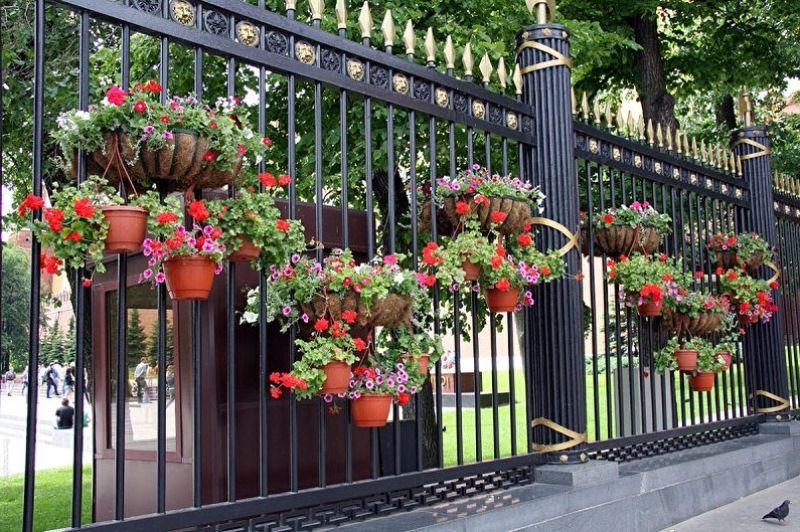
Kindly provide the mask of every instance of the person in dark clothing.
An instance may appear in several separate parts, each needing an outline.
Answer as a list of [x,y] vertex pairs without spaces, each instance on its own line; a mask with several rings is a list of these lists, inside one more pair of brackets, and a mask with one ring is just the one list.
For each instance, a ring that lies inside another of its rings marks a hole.
[[47,393],[46,391],[47,398],[50,398],[50,394],[51,386],[56,396],[60,395],[58,391],[58,372],[55,367],[54,363],[51,363],[45,375],[47,387]]
[[62,406],[56,411],[57,425],[57,429],[69,429],[73,428],[74,420],[74,408],[69,405],[69,400],[65,398],[62,401]]

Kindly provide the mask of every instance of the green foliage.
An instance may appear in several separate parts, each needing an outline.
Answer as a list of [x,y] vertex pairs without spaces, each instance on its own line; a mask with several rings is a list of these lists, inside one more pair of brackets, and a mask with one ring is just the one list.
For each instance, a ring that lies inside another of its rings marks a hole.
[[[144,354],[148,360],[148,364],[153,367],[157,366],[158,362],[158,321],[154,322],[151,330],[146,339],[146,348]],[[166,356],[167,366],[173,365],[174,361],[174,348],[173,327],[169,319],[166,325],[166,339],[165,343],[166,347]]]
[[324,366],[331,362],[342,362],[352,365],[359,359],[353,343],[353,338],[346,333],[342,336],[336,337],[326,334],[316,334],[310,340],[296,339],[295,343],[301,356],[292,366],[292,375],[303,380],[307,384],[307,388],[299,388],[295,387],[294,391],[299,399],[309,398],[319,393],[325,381]]
[[420,356],[429,355],[429,364],[435,364],[444,352],[441,336],[427,331],[415,332],[411,328],[402,326],[395,328],[381,328],[375,345],[380,351],[380,358],[392,364],[403,363],[412,373],[418,370]]
[[662,214],[657,211],[647,202],[642,203],[635,201],[628,206],[612,207],[602,212],[596,214],[593,219],[595,226],[600,229],[605,229],[616,226],[625,226],[634,228],[639,227],[655,229],[659,234],[664,235],[671,233],[672,227],[672,221],[670,216],[666,214]]
[[437,180],[436,199],[440,206],[446,198],[462,199],[470,203],[474,197],[477,204],[481,198],[510,198],[527,202],[531,207],[531,212],[535,214],[541,212],[544,195],[539,188],[510,175],[501,176],[496,173],[492,173],[476,164],[471,168],[461,171],[455,176],[442,177]]
[[[620,259],[620,262],[608,259],[608,279],[619,285],[623,285],[626,297],[633,299],[651,297],[654,301],[666,297],[669,291],[676,292],[680,289],[686,290],[690,281],[688,273],[682,271],[680,261],[664,256],[659,260],[647,255],[636,253],[629,257]],[[656,298],[654,291],[659,294]],[[649,289],[650,289],[647,294],[643,293]]]
[[772,248],[761,236],[756,233],[716,233],[710,236],[706,244],[711,262],[717,262],[719,253],[725,251],[732,251],[736,252],[737,263],[742,266],[746,265],[753,259],[760,257],[763,262],[771,261],[774,253]]
[[29,324],[30,292],[31,285],[30,276],[30,261],[24,250],[16,246],[3,242],[2,255],[2,296],[0,314],[2,318],[0,325],[0,331],[2,338],[0,345],[0,371],[5,369],[8,365],[21,372],[27,363],[29,348]]
[[685,314],[693,318],[697,317],[700,313],[725,314],[729,313],[729,302],[727,298],[701,291],[687,291],[687,292],[679,294],[674,297],[667,297],[664,304],[665,308],[675,313]]
[[146,354],[146,344],[147,336],[141,324],[139,309],[134,307],[129,310],[128,315],[128,321],[126,341],[127,362],[129,367],[135,367]]

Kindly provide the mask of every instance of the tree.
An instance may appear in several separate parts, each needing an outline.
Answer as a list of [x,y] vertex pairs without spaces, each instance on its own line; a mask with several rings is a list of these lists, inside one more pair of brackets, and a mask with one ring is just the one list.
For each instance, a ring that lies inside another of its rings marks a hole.
[[65,340],[56,319],[51,324],[45,320],[42,326],[42,330],[41,334],[39,360],[44,365],[48,365],[57,360],[61,362],[65,362],[64,350],[65,344]]
[[76,343],[76,326],[74,317],[70,316],[68,323],[68,328],[66,334],[63,339],[63,362],[68,363],[74,363],[76,359],[75,353]]
[[129,312],[127,334],[126,338],[127,342],[127,348],[128,366],[132,367],[137,365],[141,358],[145,356],[145,349],[146,335],[140,321],[139,309],[133,307]]
[[[147,347],[145,356],[147,357],[150,366],[155,367],[158,365],[158,321],[154,322],[149,335],[148,336]],[[173,365],[174,355],[173,330],[171,321],[167,319],[166,330],[166,356],[167,366]]]
[[2,317],[0,345],[0,370],[5,370],[10,366],[19,372],[27,365],[29,348],[30,271],[30,262],[25,251],[15,245],[2,243],[2,296],[0,313]]

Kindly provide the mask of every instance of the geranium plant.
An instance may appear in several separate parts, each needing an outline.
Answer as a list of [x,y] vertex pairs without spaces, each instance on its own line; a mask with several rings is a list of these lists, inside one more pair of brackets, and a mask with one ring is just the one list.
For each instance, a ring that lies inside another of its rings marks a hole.
[[[211,215],[208,221],[223,231],[218,239],[224,244],[229,258],[238,252],[246,259],[250,259],[260,268],[286,264],[292,254],[304,251],[305,247],[304,231],[301,221],[282,218],[279,210],[275,205],[273,198],[279,188],[287,186],[290,182],[290,176],[283,174],[276,177],[266,171],[258,174],[258,181],[263,187],[263,191],[257,191],[254,185],[250,185],[237,191],[236,197],[209,201],[207,207]],[[242,252],[245,247],[253,250],[252,256]]]
[[702,313],[724,315],[729,311],[730,303],[726,297],[702,291],[698,291],[686,290],[681,288],[674,297],[669,297],[665,299],[665,307],[672,312],[677,313],[684,314],[690,317],[695,318]]
[[441,247],[434,242],[429,243],[422,249],[422,261],[425,267],[419,281],[428,286],[432,286],[437,279],[445,286],[455,289],[466,280],[477,280],[482,265],[487,264],[494,251],[494,247],[490,241],[488,236],[481,231],[480,223],[473,217],[465,220],[463,229],[451,238],[445,238]]
[[[709,341],[700,337],[694,337],[684,340],[674,337],[669,339],[665,346],[654,353],[654,361],[656,369],[661,372],[667,370],[676,370],[681,369],[676,352],[693,352],[693,359],[698,358],[702,350],[711,345]],[[696,359],[692,365],[693,370],[696,366]]]
[[400,362],[394,363],[381,361],[372,357],[366,364],[357,366],[352,370],[353,376],[346,396],[352,400],[356,400],[365,395],[380,395],[385,394],[389,395],[401,406],[406,405],[414,394],[418,392],[424,378],[418,374],[410,372],[404,363]]
[[744,323],[754,324],[760,321],[764,323],[769,321],[778,308],[773,299],[772,290],[778,288],[777,281],[770,284],[766,281],[749,276],[744,271],[732,269],[725,272],[718,268],[717,272],[720,277],[721,288],[733,302],[740,320]]
[[416,332],[410,327],[403,326],[395,328],[382,328],[377,338],[376,346],[380,352],[381,359],[393,363],[401,362],[408,368],[424,375],[430,364],[435,364],[439,359],[444,351],[441,336],[427,331]]
[[[28,227],[42,245],[42,268],[52,274],[58,273],[62,267],[81,268],[92,262],[95,272],[105,272],[103,260],[110,226],[110,222],[103,208],[124,204],[125,200],[102,177],[90,176],[79,185],[54,183],[50,196],[51,206],[47,208],[42,197],[30,194],[18,205],[12,223],[15,228]],[[142,207],[146,212],[155,209],[159,202],[158,194],[151,190],[128,198],[128,206]],[[27,217],[31,212],[42,209],[42,219],[30,221]]]
[[[716,233],[709,238],[706,244],[711,261],[725,267],[732,267],[737,265],[741,267],[755,267],[760,265],[764,262],[772,260],[773,256],[773,249],[763,238],[756,233],[743,233],[739,234],[731,232],[729,233]],[[735,259],[730,262],[729,257]]]
[[540,189],[516,177],[510,175],[502,176],[496,173],[492,173],[476,164],[471,167],[460,172],[455,177],[447,176],[438,179],[436,193],[439,204],[445,198],[451,197],[455,198],[494,197],[500,197],[511,198],[524,201],[530,205],[534,213],[540,212],[544,196]]
[[688,275],[682,272],[678,264],[667,256],[662,254],[657,258],[637,253],[629,257],[621,256],[619,262],[608,258],[608,279],[620,287],[620,297],[626,300],[626,306],[637,305],[641,310],[644,305],[651,304],[658,308],[659,314],[665,298],[678,296],[681,289],[685,290],[689,282]]
[[[133,174],[147,174],[152,177],[151,172],[135,168],[141,148],[154,152],[173,145],[176,135],[187,130],[201,139],[203,151],[197,154],[201,165],[219,170],[229,170],[240,162],[259,163],[262,159],[263,150],[271,144],[271,139],[258,137],[247,124],[247,110],[238,98],[220,98],[212,105],[206,105],[193,96],[173,96],[164,103],[160,101],[161,86],[153,80],[135,85],[128,90],[115,85],[107,89],[106,96],[100,105],[91,105],[87,111],[74,110],[63,113],[57,118],[58,128],[51,133],[63,152],[69,167],[77,150],[83,150],[87,153],[101,152],[112,162],[121,160]],[[121,153],[109,154],[108,134],[117,135],[119,141],[124,134],[125,145],[120,148],[117,143],[110,144]]]

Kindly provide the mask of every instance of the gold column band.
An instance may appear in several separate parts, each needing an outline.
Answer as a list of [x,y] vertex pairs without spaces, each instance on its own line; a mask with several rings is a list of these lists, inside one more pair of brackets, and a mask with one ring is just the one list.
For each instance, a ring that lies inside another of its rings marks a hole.
[[767,280],[768,284],[771,284],[779,279],[780,275],[780,270],[776,264],[772,262],[768,262],[764,264],[764,265],[771,270],[775,272],[773,276],[769,279]]
[[771,149],[763,144],[753,140],[745,138],[746,139],[740,139],[734,142],[732,146],[734,148],[739,145],[744,144],[752,146],[757,148],[762,151],[760,151],[740,156],[741,160],[747,160],[760,157],[771,154]]
[[539,217],[535,217],[530,220],[531,225],[542,225],[553,229],[563,234],[568,238],[568,242],[558,250],[558,256],[562,257],[568,253],[573,248],[578,246],[578,241],[579,237],[578,233],[573,233],[563,225],[551,219]]
[[758,413],[772,413],[779,412],[786,409],[790,408],[789,401],[777,395],[767,391],[763,390],[757,390],[755,393],[756,396],[761,396],[775,401],[780,404],[772,407],[757,408],[756,411]]
[[551,55],[556,59],[546,61],[533,65],[528,66],[521,69],[521,73],[524,74],[539,70],[546,68],[562,65],[566,66],[568,68],[572,68],[572,60],[554,49],[538,42],[529,40],[521,44],[517,49],[518,53],[527,48],[532,48]]
[[586,442],[586,433],[580,434],[550,420],[542,417],[533,420],[531,424],[532,428],[539,426],[544,426],[571,439],[567,441],[550,445],[537,443],[533,442],[531,446],[533,451],[542,452],[556,452],[565,450],[576,446],[582,443]]

